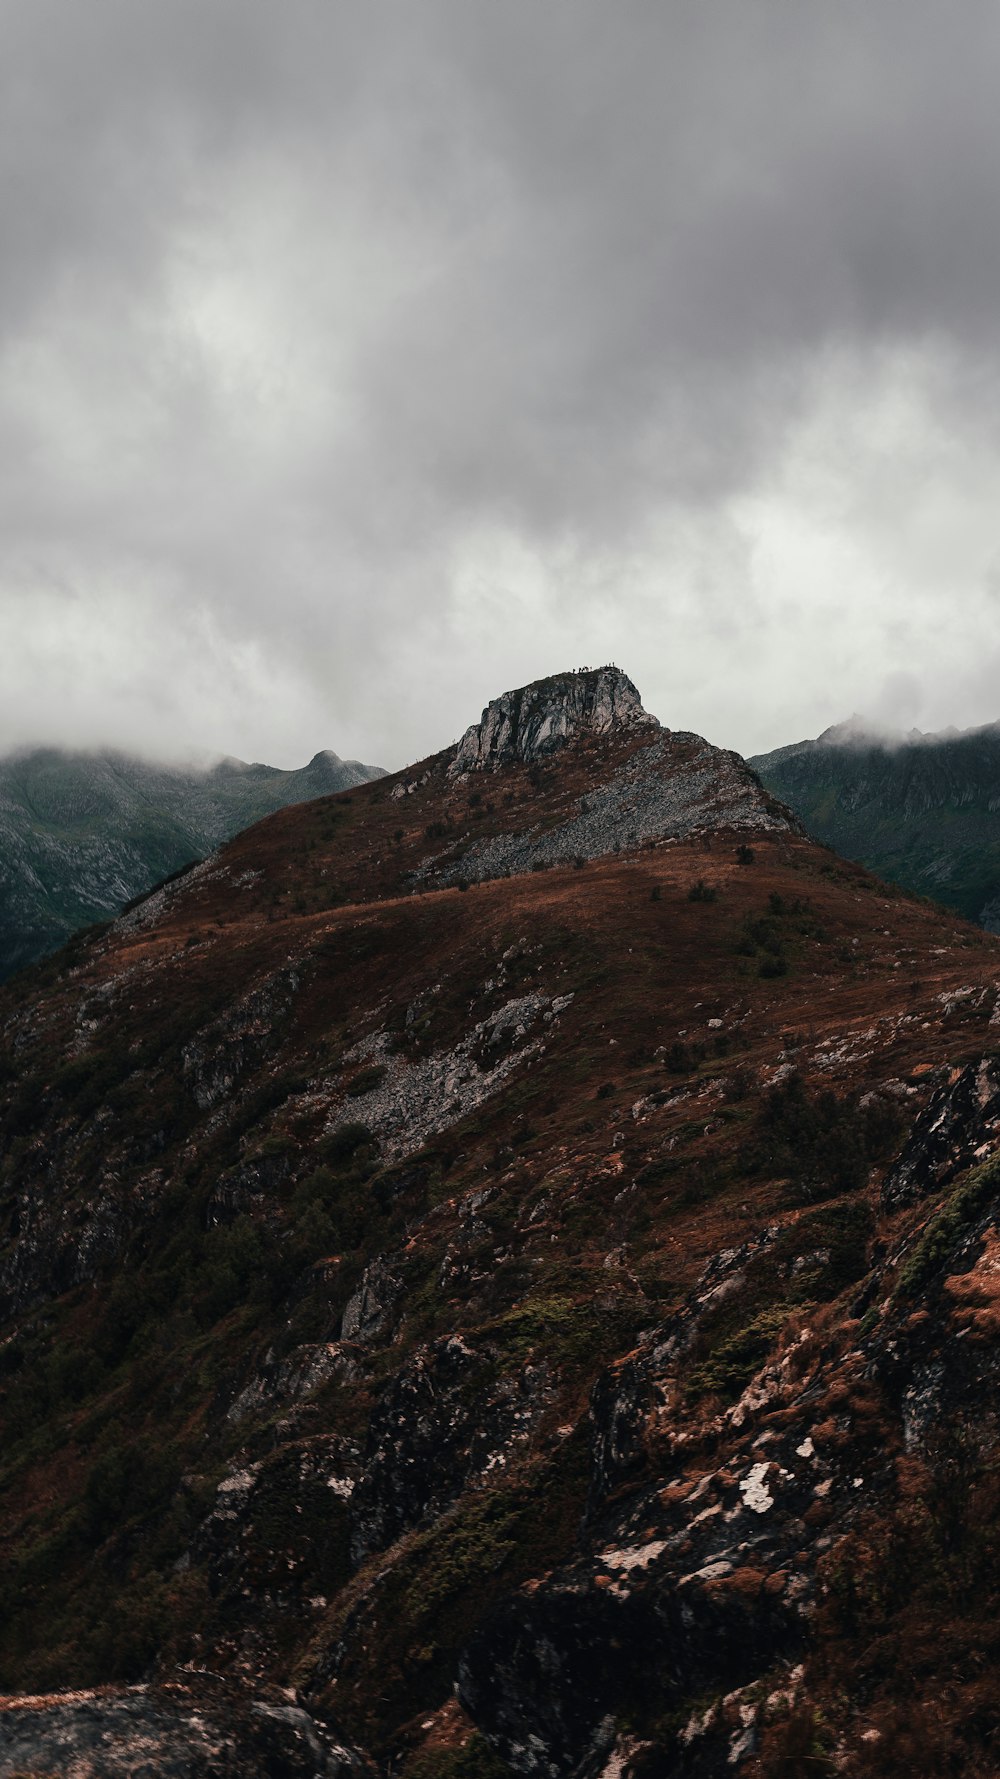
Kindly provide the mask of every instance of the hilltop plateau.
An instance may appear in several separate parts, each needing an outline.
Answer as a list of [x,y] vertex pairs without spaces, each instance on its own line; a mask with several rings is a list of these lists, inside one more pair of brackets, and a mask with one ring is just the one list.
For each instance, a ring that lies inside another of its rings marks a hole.
[[749,761],[764,783],[796,812],[811,835],[905,888],[932,897],[992,931],[1000,931],[1000,725],[936,734],[873,735],[860,718],[832,727],[816,739],[780,748]]
[[557,676],[496,700],[456,747],[379,781],[276,812],[113,922],[0,989],[0,1775],[395,1775],[402,1779],[697,1779],[995,1773],[1000,1757],[1000,1504],[997,1486],[1000,944],[993,937],[816,846],[739,757],[654,723],[618,669]]
[[322,751],[302,769],[291,771],[229,759],[203,770],[159,764],[113,752],[74,752],[40,747],[0,759],[0,980],[61,946],[76,930],[107,919],[163,878],[197,860],[240,830],[280,807],[381,777],[381,770]]

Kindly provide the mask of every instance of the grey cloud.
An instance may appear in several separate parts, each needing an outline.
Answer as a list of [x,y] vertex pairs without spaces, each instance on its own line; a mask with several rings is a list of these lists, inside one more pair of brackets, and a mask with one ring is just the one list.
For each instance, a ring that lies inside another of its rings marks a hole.
[[[717,10],[676,0],[368,0],[363,9],[289,0],[0,0],[0,745],[42,734],[293,757],[325,744],[393,763],[457,734],[501,678],[524,677],[607,649],[668,721],[691,722],[746,749],[783,740],[770,725],[821,726],[865,699],[897,701],[925,662],[941,697],[987,699],[981,661],[1000,652],[987,588],[986,509],[996,480],[984,474],[982,545],[915,602],[906,583],[920,538],[905,532],[933,474],[959,476],[958,457],[995,459],[1000,152],[994,85],[1000,16],[987,4],[848,0],[834,9],[754,0]],[[896,494],[903,541],[890,542],[853,479],[869,446],[857,409],[872,391],[915,391],[913,459]],[[764,568],[751,507],[769,506],[788,557],[803,514],[817,551],[792,614]],[[830,684],[829,591],[821,591],[833,507],[848,530],[859,591],[846,586],[835,683]],[[960,585],[982,634],[944,666],[937,617]],[[823,463],[796,484],[788,463]],[[950,470],[941,439],[963,442]]]

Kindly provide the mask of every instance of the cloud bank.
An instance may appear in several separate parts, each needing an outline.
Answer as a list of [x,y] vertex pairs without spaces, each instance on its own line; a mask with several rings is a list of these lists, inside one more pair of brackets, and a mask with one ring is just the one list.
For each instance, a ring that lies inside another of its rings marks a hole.
[[294,765],[323,745],[393,766],[451,741],[497,691],[566,665],[617,659],[663,721],[749,752],[815,733],[855,708],[904,728],[1000,718],[999,406],[1000,128],[995,100],[1000,14],[987,4],[886,0],[821,9],[770,0],[716,10],[674,1],[367,0],[363,7],[253,0],[0,0],[0,739],[0,748],[43,739],[173,754],[211,748]]

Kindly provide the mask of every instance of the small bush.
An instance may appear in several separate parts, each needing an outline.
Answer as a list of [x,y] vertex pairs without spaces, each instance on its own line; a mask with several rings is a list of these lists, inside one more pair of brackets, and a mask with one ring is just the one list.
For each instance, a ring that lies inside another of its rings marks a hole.
[[749,845],[745,843],[741,843],[735,850],[735,855],[738,863],[742,865],[750,865],[754,863],[756,856],[753,848]]
[[350,1160],[358,1148],[368,1144],[372,1141],[372,1134],[367,1126],[360,1122],[348,1122],[337,1127],[327,1136],[323,1138],[319,1146],[321,1154],[326,1161],[334,1165]]
[[788,970],[788,960],[783,951],[767,951],[760,959],[758,966],[758,976],[765,979],[777,978],[786,974]]
[[717,898],[717,889],[705,883],[700,877],[695,884],[689,889],[687,899],[692,902],[703,903],[713,903]]
[[407,1760],[402,1772],[402,1779],[509,1779],[511,1769],[496,1755],[478,1732],[474,1733],[461,1747],[441,1747],[422,1751]]
[[770,1305],[758,1313],[748,1324],[729,1335],[704,1362],[692,1368],[689,1374],[687,1387],[689,1398],[693,1400],[705,1394],[717,1394],[727,1397],[736,1397],[765,1360],[790,1315],[786,1304]]
[[866,1183],[870,1166],[887,1158],[902,1135],[902,1120],[892,1101],[875,1099],[863,1107],[854,1095],[839,1100],[830,1090],[811,1095],[800,1076],[795,1074],[769,1091],[761,1108],[755,1140],[747,1147],[744,1172],[789,1177],[800,1200],[807,1202],[860,1188]]

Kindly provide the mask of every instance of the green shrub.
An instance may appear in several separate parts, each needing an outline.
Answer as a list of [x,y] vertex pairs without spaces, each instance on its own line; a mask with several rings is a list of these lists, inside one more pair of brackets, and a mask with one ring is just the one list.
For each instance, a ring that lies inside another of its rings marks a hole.
[[349,1161],[360,1147],[369,1145],[372,1141],[372,1133],[364,1123],[354,1121],[342,1124],[323,1137],[319,1145],[320,1151],[326,1161],[334,1165]]
[[947,1259],[963,1235],[968,1225],[1000,1189],[1000,1158],[994,1156],[980,1167],[974,1170],[952,1194],[946,1203],[930,1221],[899,1276],[895,1292],[896,1298],[910,1298],[916,1295],[932,1275]]
[[761,957],[758,967],[758,975],[765,979],[775,978],[785,975],[788,970],[788,959],[782,951],[768,951]]
[[743,1172],[788,1177],[804,1201],[858,1189],[866,1183],[871,1165],[887,1158],[901,1137],[903,1126],[899,1113],[892,1101],[875,1098],[862,1106],[856,1094],[839,1100],[829,1089],[813,1095],[797,1073],[768,1091],[761,1107],[756,1130],[744,1153]]
[[134,1444],[109,1446],[98,1456],[88,1475],[83,1494],[82,1513],[85,1532],[92,1542],[99,1543],[122,1525],[162,1507],[175,1491],[179,1480],[179,1464],[175,1453],[137,1440]]
[[439,1748],[422,1751],[408,1759],[402,1769],[401,1779],[510,1779],[511,1769],[493,1751],[478,1732],[474,1732],[460,1748]]
[[717,1394],[730,1398],[737,1396],[767,1357],[789,1316],[789,1305],[777,1304],[763,1309],[748,1323],[725,1338],[706,1360],[692,1368],[687,1377],[687,1392],[689,1399],[694,1400],[705,1394]]

